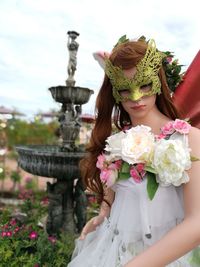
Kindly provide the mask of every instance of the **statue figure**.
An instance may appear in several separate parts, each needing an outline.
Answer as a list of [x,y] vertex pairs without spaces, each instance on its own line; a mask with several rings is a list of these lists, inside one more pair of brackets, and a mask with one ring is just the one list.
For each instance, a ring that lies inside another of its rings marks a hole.
[[67,86],[74,86],[75,84],[74,75],[76,70],[77,62],[77,53],[79,45],[75,40],[79,35],[80,34],[74,31],[69,31],[67,32],[68,36],[68,41],[67,46],[69,51],[69,55],[68,72],[68,78],[66,82]]
[[84,191],[85,189],[81,180],[81,178],[79,178],[75,186],[74,193],[74,203],[75,201],[74,211],[76,218],[76,224],[78,233],[80,233],[83,227],[86,223],[87,219],[87,211],[86,213],[88,202],[87,204],[87,199],[86,195]]
[[46,228],[47,226],[47,231],[49,234],[53,233],[57,233],[58,229],[61,229],[63,222],[63,195],[66,190],[66,183],[61,181],[59,181],[53,184],[52,184],[49,182],[47,182],[47,189],[49,201],[49,210],[48,214],[47,223]]

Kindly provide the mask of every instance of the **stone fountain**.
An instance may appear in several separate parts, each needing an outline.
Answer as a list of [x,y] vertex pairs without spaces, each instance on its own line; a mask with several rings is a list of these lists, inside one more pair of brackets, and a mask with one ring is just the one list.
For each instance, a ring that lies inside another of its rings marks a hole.
[[[26,171],[35,175],[55,178],[53,183],[47,182],[47,189],[49,201],[48,216],[46,226],[47,232],[50,234],[57,234],[62,230],[68,232],[80,232],[86,221],[86,209],[87,201],[80,178],[79,163],[80,159],[84,156],[84,149],[76,145],[76,140],[79,134],[81,125],[80,117],[82,110],[82,105],[87,103],[93,91],[88,88],[80,87],[75,85],[74,75],[77,67],[77,53],[79,45],[76,41],[76,38],[80,35],[75,31],[68,31],[68,43],[67,45],[69,53],[68,72],[68,77],[66,81],[66,85],[62,85],[49,88],[53,98],[57,102],[61,103],[61,109],[58,118],[60,125],[59,129],[62,141],[60,145],[56,146],[39,145],[19,146],[16,147],[19,157],[18,162],[20,167]],[[73,182],[76,180],[76,184]]]

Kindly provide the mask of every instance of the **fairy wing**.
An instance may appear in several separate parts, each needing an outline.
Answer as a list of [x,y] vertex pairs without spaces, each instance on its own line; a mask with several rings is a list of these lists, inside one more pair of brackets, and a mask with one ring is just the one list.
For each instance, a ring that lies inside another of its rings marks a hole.
[[197,127],[200,128],[200,51],[199,51],[190,65],[187,70],[183,78],[183,80],[176,89],[174,94],[173,97],[174,102],[180,111],[183,117],[184,118],[188,118],[192,125]]

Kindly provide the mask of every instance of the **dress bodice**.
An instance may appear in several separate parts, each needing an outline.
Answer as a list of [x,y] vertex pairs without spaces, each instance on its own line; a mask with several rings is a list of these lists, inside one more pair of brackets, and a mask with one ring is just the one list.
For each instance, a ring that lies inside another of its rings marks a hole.
[[[182,221],[184,217],[183,198],[183,190],[182,186],[177,186],[171,185],[165,186],[159,185],[157,192],[152,200],[149,199],[147,192],[147,179],[145,176],[141,183],[137,183],[131,176],[128,180],[120,180],[112,186],[112,190],[115,191],[115,199],[111,209],[111,213],[110,216],[112,224],[117,224],[119,228],[126,230],[127,234],[134,231],[137,236],[136,238],[143,238],[148,244],[152,244],[178,223]],[[187,138],[180,134],[176,134],[171,137],[173,139],[179,139],[187,143]]]

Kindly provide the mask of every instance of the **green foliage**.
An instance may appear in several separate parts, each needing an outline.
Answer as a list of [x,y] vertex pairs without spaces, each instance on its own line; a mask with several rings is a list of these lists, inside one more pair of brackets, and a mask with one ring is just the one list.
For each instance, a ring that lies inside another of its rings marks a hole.
[[167,51],[163,53],[167,56],[163,59],[163,67],[166,75],[167,83],[171,91],[174,92],[176,88],[182,80],[184,73],[181,73],[182,67],[182,66],[184,66],[179,64],[177,59],[173,60],[174,54],[168,51]]
[[99,204],[95,195],[89,195],[87,196],[88,200],[87,215],[87,220],[89,220],[95,216],[99,214],[100,205]]
[[125,36],[127,35],[123,35],[123,37],[122,35],[114,46],[114,48],[121,44],[128,42],[130,40]]
[[123,162],[121,167],[118,173],[118,179],[121,180],[128,179],[130,176],[130,166],[127,162]]
[[27,215],[26,224],[28,225],[35,224],[39,221],[41,217],[45,216],[47,212],[47,205],[48,201],[46,201],[47,197],[45,196],[41,196],[38,192],[37,194],[32,191],[31,189],[27,190],[28,189],[22,189],[18,197],[19,197],[19,199],[23,200],[23,204],[21,204],[20,208],[21,212],[25,213]]
[[147,190],[150,201],[151,200],[153,199],[157,190],[159,185],[157,181],[156,180],[156,175],[154,173],[146,171],[148,172],[146,172],[147,176]]
[[19,183],[20,182],[22,177],[21,176],[19,172],[20,171],[15,170],[14,169],[11,173],[10,177],[13,182],[15,183]]
[[0,166],[0,180],[4,180],[5,178],[5,168]]
[[13,149],[15,145],[42,144],[52,144],[56,143],[56,142],[57,136],[56,138],[55,131],[57,130],[58,126],[57,122],[52,122],[48,123],[48,124],[41,121],[28,122],[23,120],[15,119],[13,119],[8,121],[8,125],[7,126],[6,131],[8,146],[9,149]]
[[197,248],[193,250],[191,254],[190,263],[192,267],[194,266],[195,267],[200,266],[200,247],[197,247]]
[[27,190],[31,190],[35,192],[38,190],[38,185],[37,176],[32,176],[34,177],[26,177],[25,182],[25,189]]

